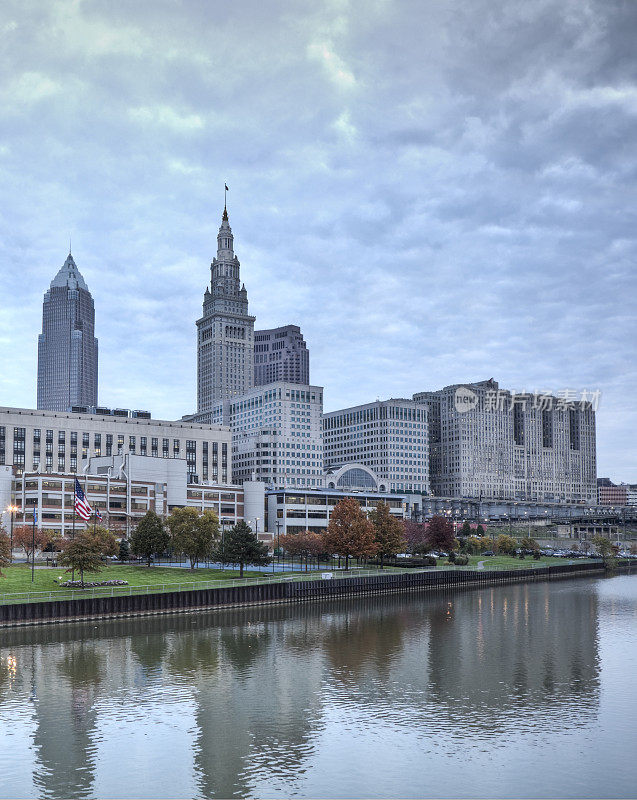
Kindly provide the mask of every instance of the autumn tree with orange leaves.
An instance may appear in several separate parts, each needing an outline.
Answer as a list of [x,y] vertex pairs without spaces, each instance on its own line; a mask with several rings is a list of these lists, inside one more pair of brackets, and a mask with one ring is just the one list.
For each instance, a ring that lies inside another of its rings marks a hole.
[[295,534],[285,534],[279,537],[279,545],[288,553],[293,556],[298,555],[301,559],[305,559],[305,571],[308,572],[308,562],[311,557],[315,557],[326,551],[323,537],[319,534],[306,530]]
[[374,526],[367,518],[355,498],[344,498],[332,510],[328,527],[323,535],[324,551],[345,557],[345,570],[349,570],[349,557],[355,557],[359,558],[375,556],[378,551]]

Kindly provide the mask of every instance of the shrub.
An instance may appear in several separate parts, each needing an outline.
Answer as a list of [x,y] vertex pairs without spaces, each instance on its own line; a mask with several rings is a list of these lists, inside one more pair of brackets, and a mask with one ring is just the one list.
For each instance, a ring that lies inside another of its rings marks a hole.
[[469,558],[467,554],[457,554],[455,557],[455,564],[459,566],[464,566],[468,565],[469,561]]
[[540,552],[539,550],[535,550],[533,553],[533,556],[534,560],[539,560],[541,556]]

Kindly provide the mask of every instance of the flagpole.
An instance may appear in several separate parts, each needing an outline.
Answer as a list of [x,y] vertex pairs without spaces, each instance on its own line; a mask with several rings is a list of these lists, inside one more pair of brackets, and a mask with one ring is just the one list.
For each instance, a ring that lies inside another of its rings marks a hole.
[[35,555],[35,534],[36,512],[36,508],[34,508],[33,513],[32,541],[32,584],[34,581],[34,577]]
[[[76,477],[73,483],[74,495],[73,504],[72,527],[72,534],[71,539],[74,540],[75,534],[75,517],[76,513],[75,511],[76,489],[76,485],[75,481],[77,480]],[[72,570],[72,584],[74,581],[74,567]]]

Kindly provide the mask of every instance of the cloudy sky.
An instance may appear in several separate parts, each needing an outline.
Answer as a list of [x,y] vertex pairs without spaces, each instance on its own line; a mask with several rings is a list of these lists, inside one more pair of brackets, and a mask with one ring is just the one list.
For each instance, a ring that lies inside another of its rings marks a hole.
[[42,295],[66,256],[71,233],[74,257],[95,299],[100,355],[100,403],[151,410],[156,417],[172,419],[195,410],[195,326],[215,249],[226,180],[231,224],[253,315],[260,327],[299,323],[310,348],[312,381],[325,387],[325,410],[490,377],[513,390],[599,390],[598,474],[636,483],[637,115],[637,3],[630,0],[379,0],[3,0],[0,10],[0,365],[0,405],[34,407]]

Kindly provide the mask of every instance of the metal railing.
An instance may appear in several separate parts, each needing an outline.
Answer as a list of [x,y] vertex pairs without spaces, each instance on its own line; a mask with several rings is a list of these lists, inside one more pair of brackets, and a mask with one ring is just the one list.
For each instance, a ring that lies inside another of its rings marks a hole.
[[[144,585],[108,586],[66,590],[62,588],[48,591],[8,593],[0,593],[0,605],[39,602],[47,602],[88,598],[110,597],[202,590],[214,588],[233,588],[243,586],[265,585],[295,581],[311,581],[322,580],[322,572],[329,572],[334,580],[356,577],[367,577],[392,574],[414,574],[433,571],[512,571],[518,569],[537,569],[549,566],[546,562],[538,561],[528,562],[526,560],[515,565],[485,565],[483,570],[478,570],[476,565],[457,566],[447,565],[418,568],[388,567],[382,569],[370,569],[352,568],[347,571],[330,569],[321,571],[290,573],[278,573],[240,579],[219,579],[174,583],[160,583]],[[580,559],[576,562],[566,561],[564,563],[585,563],[594,559]]]

